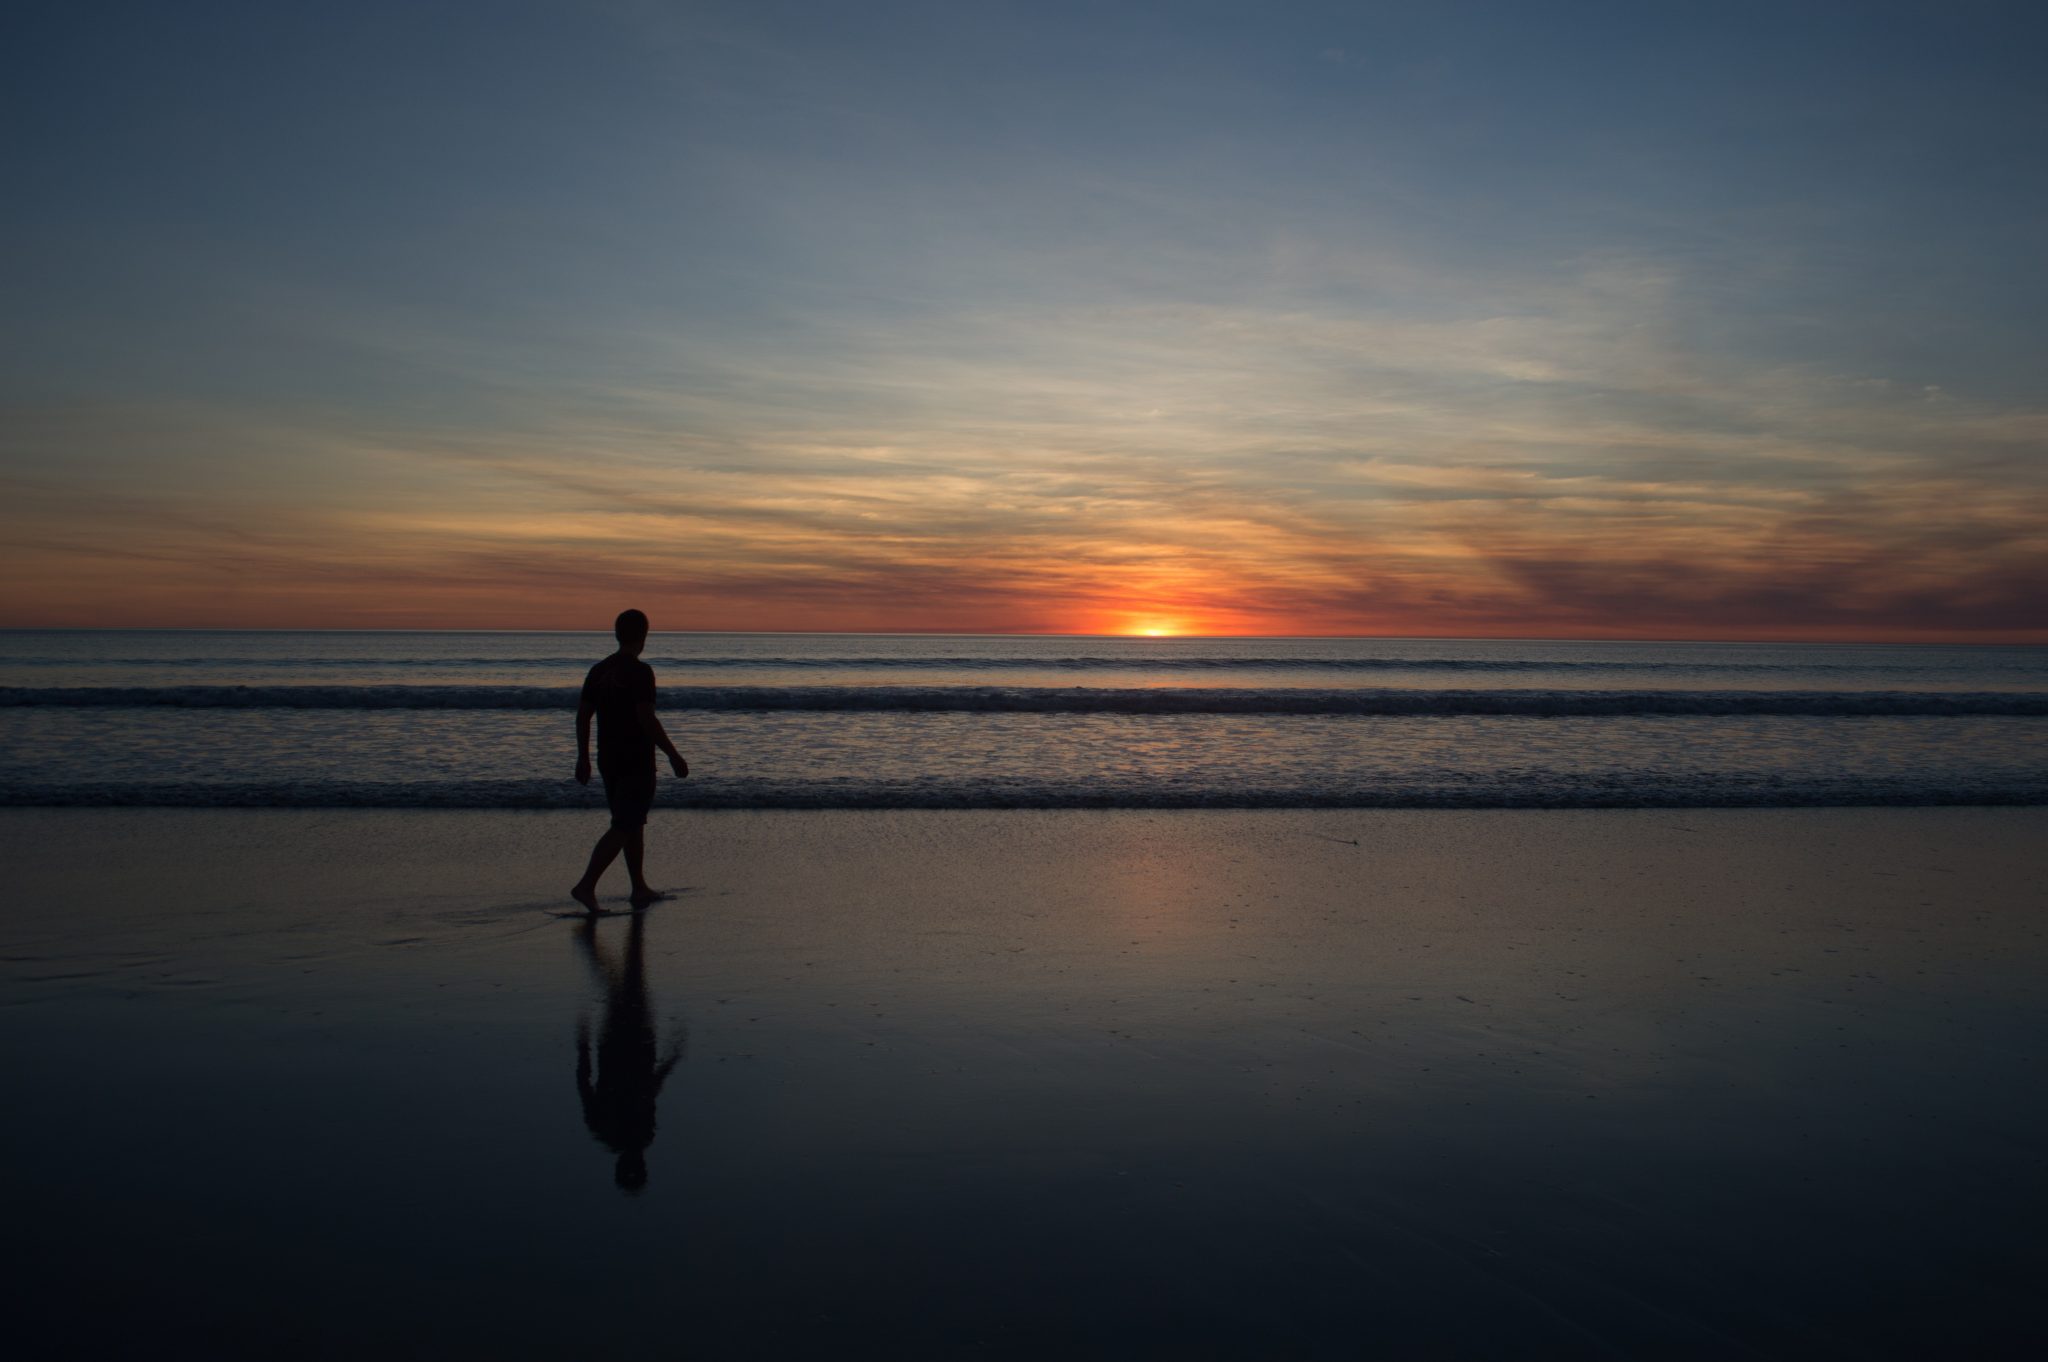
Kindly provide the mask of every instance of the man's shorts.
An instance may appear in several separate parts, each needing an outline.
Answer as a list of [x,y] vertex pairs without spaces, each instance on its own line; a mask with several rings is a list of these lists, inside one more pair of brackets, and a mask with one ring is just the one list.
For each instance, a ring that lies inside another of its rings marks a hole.
[[650,763],[644,766],[636,764],[625,770],[600,768],[613,829],[630,830],[644,826],[655,797],[655,771]]

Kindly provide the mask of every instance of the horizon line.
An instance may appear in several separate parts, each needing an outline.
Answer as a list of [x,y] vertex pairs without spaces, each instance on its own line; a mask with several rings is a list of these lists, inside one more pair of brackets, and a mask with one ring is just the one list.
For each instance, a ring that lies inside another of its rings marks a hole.
[[[854,638],[1079,639],[1152,643],[1219,641],[1337,641],[1591,644],[1687,644],[1729,646],[2027,648],[2048,647],[2048,638],[2032,641],[1874,637],[1865,639],[1720,637],[1657,635],[1636,636],[1429,634],[1194,633],[1163,635],[1123,633],[1030,631],[882,630],[812,630],[654,629],[649,636]],[[611,637],[611,630],[603,628],[368,626],[288,627],[266,626],[116,625],[0,625],[0,634],[59,633],[322,634],[554,634]]]

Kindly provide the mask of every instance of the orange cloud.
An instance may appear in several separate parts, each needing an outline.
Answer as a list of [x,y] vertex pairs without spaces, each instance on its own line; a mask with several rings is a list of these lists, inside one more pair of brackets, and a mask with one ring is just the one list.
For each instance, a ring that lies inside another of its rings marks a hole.
[[[2036,453],[2044,415],[1785,371],[1697,373],[1685,356],[1637,344],[1628,304],[1657,290],[1613,285],[1583,314],[1384,327],[1303,315],[1178,309],[1095,319],[1048,335],[1012,320],[1002,335],[1032,363],[957,346],[794,379],[784,407],[757,376],[680,395],[624,389],[604,395],[602,418],[532,412],[499,428],[369,431],[226,412],[92,408],[16,413],[0,518],[0,625],[571,628],[604,621],[630,600],[667,628],[1007,632],[1491,635],[2047,640],[2048,492]],[[1625,401],[1586,387],[1588,374],[1623,387]]]

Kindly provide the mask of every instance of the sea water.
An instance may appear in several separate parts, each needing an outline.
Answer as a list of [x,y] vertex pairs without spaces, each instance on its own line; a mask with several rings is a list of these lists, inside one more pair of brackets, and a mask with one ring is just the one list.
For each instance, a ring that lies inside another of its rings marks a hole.
[[[1466,640],[654,634],[644,655],[657,671],[664,721],[693,766],[688,782],[663,781],[659,803],[677,807],[1553,807],[2048,803],[2048,648]],[[599,806],[599,793],[573,783],[573,709],[582,672],[612,647],[607,634],[516,632],[8,631],[0,642],[0,804],[532,808]]]

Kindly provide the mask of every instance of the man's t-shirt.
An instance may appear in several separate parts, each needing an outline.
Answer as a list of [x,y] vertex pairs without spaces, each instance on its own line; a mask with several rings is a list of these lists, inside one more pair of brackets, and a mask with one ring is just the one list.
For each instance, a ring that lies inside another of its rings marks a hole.
[[628,770],[638,767],[653,768],[656,746],[639,720],[638,705],[655,703],[655,676],[651,667],[640,659],[614,654],[595,665],[589,672],[582,687],[581,702],[596,711],[598,763],[611,769]]

